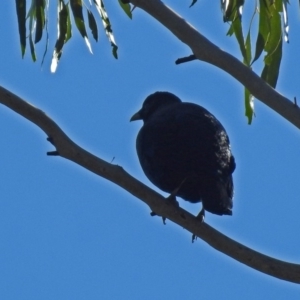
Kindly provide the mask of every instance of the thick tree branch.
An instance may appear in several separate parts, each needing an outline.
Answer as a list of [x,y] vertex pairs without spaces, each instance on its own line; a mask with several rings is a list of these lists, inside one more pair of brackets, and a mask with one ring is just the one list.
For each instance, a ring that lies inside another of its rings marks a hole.
[[131,0],[130,2],[134,5],[144,10],[172,32],[177,38],[190,47],[194,55],[200,60],[216,66],[228,73],[244,85],[251,93],[255,97],[260,100],[300,129],[300,109],[294,103],[277,92],[249,68],[242,63],[237,59],[219,48],[199,33],[196,29],[159,0]]
[[259,253],[225,236],[205,223],[200,223],[193,215],[179,207],[176,207],[166,202],[162,196],[134,178],[120,167],[109,163],[93,155],[80,147],[76,144],[63,132],[59,126],[42,111],[28,103],[4,88],[0,87],[0,102],[6,106],[35,124],[45,132],[51,142],[56,148],[59,155],[74,162],[92,172],[113,182],[144,202],[154,211],[159,215],[163,216],[184,228],[205,241],[211,246],[217,250],[250,267],[267,274],[278,278],[296,283],[300,283],[300,265],[284,262]]

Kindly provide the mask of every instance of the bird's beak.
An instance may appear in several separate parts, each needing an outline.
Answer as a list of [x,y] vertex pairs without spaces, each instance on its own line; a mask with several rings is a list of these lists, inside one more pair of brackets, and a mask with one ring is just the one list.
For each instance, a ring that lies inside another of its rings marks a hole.
[[139,111],[133,115],[130,120],[130,123],[132,121],[141,120],[142,119],[141,114],[141,112]]

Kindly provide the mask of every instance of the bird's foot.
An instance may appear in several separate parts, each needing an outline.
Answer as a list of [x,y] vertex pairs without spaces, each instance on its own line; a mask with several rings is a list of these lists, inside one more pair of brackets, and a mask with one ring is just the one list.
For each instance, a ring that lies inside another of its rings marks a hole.
[[178,207],[179,207],[179,204],[177,200],[176,201],[176,197],[173,193],[171,194],[166,198],[166,202],[171,205]]
[[[205,216],[205,211],[203,207],[202,207],[201,211],[199,213],[196,217],[196,219],[200,221],[202,223],[204,222]],[[192,244],[197,238],[197,237],[194,233],[192,236]]]
[[[182,185],[186,180],[186,178],[185,178],[176,189],[174,189],[170,195],[166,198],[167,205],[173,205],[171,206],[179,207],[179,204],[176,199],[176,195],[181,187],[182,187]],[[152,216],[156,216],[157,214],[153,211],[149,214]],[[166,218],[164,217],[162,217],[163,223],[165,226],[166,222]]]
[[[171,205],[177,207],[179,207],[179,204],[177,200],[176,201],[176,196],[171,193],[166,199],[165,197],[167,205]],[[166,225],[166,218],[162,216],[163,224]],[[157,214],[153,211],[149,214],[152,216],[156,216]]]
[[[158,216],[157,215],[153,210],[150,214],[152,217],[154,216]],[[165,217],[162,217],[163,224],[166,225],[166,221],[165,223],[166,219]]]
[[[174,191],[167,197],[165,201],[167,202],[167,205],[175,206],[176,208],[179,207],[179,204],[177,200],[176,199],[175,193],[176,195],[177,191],[177,188],[176,191]],[[167,218],[163,217],[162,218],[164,225],[166,224],[166,219]]]

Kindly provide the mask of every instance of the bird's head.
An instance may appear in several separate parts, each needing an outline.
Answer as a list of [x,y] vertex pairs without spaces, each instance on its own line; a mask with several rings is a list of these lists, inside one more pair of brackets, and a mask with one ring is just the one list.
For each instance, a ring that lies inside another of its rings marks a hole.
[[147,97],[145,100],[141,109],[131,117],[130,121],[141,120],[145,122],[156,112],[169,106],[177,103],[181,103],[181,101],[178,97],[171,93],[167,92],[155,92]]

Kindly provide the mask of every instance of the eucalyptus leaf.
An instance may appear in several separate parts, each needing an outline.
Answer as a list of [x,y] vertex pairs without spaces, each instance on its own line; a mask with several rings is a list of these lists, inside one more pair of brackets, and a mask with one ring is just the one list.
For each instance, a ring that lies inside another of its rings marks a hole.
[[102,20],[103,25],[105,30],[105,32],[111,44],[112,48],[112,52],[113,56],[117,59],[118,58],[118,54],[117,53],[118,47],[115,41],[115,40],[109,19],[102,0],[93,0],[95,4],[99,14]]
[[32,35],[30,32],[29,38],[29,42],[31,54],[32,60],[35,62],[37,59],[35,51],[35,48],[32,36]]
[[55,46],[52,59],[51,68],[51,72],[55,72],[59,61],[61,57],[64,44],[68,41],[69,37],[68,35],[71,31],[70,26],[70,17],[69,10],[67,6],[64,2],[63,0],[58,0],[58,37]]
[[245,88],[244,97],[245,95],[245,116],[246,116],[248,120],[248,121],[249,126],[252,122],[254,114],[254,97],[252,96],[247,88]]
[[91,30],[93,37],[97,42],[98,40],[98,30],[96,21],[91,11],[87,9],[88,17],[89,27]]
[[82,36],[83,37],[90,52],[92,53],[91,45],[90,44],[87,34],[83,15],[83,11],[82,0],[70,0],[70,4],[71,8],[74,18],[76,26]]
[[132,13],[131,9],[130,4],[126,3],[124,3],[120,0],[118,0],[119,4],[123,10],[130,19],[132,19]]
[[35,0],[36,4],[35,13],[36,22],[35,35],[35,43],[37,43],[41,40],[45,24],[45,18],[46,20],[45,13],[45,0]]
[[19,36],[20,40],[21,50],[22,56],[23,58],[25,53],[26,47],[26,0],[16,0],[16,9],[18,21]]

